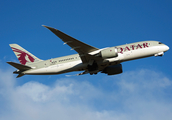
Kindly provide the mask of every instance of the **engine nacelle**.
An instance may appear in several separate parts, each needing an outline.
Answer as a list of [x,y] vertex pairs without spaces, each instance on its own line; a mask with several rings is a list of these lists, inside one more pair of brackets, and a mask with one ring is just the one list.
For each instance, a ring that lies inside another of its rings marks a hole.
[[112,75],[119,74],[123,72],[122,69],[122,65],[120,64],[117,65],[109,66],[105,68],[102,72],[103,73],[110,75]]
[[111,48],[107,48],[100,51],[99,56],[105,59],[106,58],[111,58],[119,56],[118,55],[117,48],[113,47],[109,47]]

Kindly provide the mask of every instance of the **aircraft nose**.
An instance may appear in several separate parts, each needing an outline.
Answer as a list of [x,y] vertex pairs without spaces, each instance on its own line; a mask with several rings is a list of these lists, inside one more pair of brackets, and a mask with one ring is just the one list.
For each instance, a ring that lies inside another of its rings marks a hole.
[[169,49],[169,48],[166,44],[165,46],[165,51],[168,51]]

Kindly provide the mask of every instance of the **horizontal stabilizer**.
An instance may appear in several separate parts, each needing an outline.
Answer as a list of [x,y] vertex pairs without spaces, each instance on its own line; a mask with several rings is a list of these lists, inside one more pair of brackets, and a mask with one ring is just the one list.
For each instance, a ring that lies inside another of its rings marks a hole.
[[31,67],[17,63],[13,62],[7,62],[7,63],[16,68],[20,70],[26,70],[33,69]]
[[19,74],[16,78],[22,77],[24,74]]

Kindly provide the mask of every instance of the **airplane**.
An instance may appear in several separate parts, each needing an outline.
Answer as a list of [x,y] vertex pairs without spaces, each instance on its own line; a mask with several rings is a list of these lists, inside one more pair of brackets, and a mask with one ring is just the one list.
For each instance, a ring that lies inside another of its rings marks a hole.
[[17,74],[18,74],[17,78],[22,76],[25,75],[50,75],[66,73],[76,71],[83,71],[80,73],[75,75],[77,75],[77,76],[85,74],[89,74],[91,75],[96,74],[99,72],[104,73],[108,75],[114,75],[119,74],[123,72],[121,63],[124,62],[137,59],[153,56],[163,56],[165,52],[169,50],[168,46],[158,41],[144,41],[138,42],[122,45],[111,47],[104,48],[100,49],[87,44],[76,39],[54,28],[47,26],[43,25],[44,27],[48,29],[61,39],[63,42],[71,47],[71,50],[75,50],[78,54],[75,54],[62,57],[54,58],[55,59],[42,60],[32,54],[17,44],[9,44],[21,64],[13,62],[7,62],[7,63],[16,68],[18,69],[12,73]]

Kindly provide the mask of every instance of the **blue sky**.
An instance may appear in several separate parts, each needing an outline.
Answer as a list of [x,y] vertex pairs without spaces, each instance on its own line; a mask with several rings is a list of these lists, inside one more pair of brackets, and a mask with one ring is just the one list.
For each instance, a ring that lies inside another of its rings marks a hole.
[[[0,41],[1,39],[0,50],[0,119],[4,120],[8,120],[12,119],[16,120],[31,119],[35,120],[58,119],[64,120],[69,119],[73,120],[80,119],[90,119],[99,120],[103,119],[112,120],[116,119],[121,120],[131,120],[153,119],[160,120],[164,119],[169,120],[172,118],[172,85],[171,64],[172,54],[171,49],[162,57],[152,57],[126,62],[122,64],[124,73],[116,76],[107,76],[104,74],[92,75],[94,76],[87,75],[75,77],[66,77],[65,74],[50,76],[26,76],[16,79],[12,73],[15,69],[8,65],[6,61],[19,62],[8,44],[17,43],[41,59],[48,59],[77,53],[75,51],[71,51],[69,46],[63,44],[63,42],[52,33],[40,25],[47,25],[58,29],[66,33],[75,38],[93,46],[100,48],[147,40],[156,40],[166,44],[171,48],[172,44],[172,13],[172,2],[169,0],[143,0],[128,0],[118,1],[114,0],[102,1],[93,1],[89,0],[85,1],[73,0],[53,0],[49,1],[43,0],[16,1],[8,0],[0,2],[0,14],[1,18]],[[76,74],[77,72],[67,74]]]

